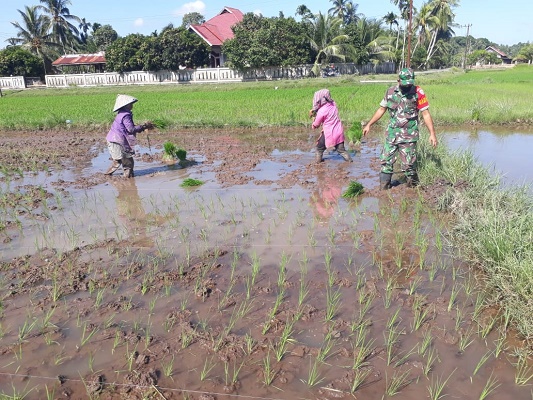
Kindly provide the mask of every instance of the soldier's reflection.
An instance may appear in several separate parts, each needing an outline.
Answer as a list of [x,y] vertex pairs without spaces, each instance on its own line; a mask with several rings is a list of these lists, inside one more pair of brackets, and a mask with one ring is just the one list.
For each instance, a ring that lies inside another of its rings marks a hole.
[[322,220],[328,220],[335,212],[338,204],[338,200],[341,195],[342,188],[340,183],[334,178],[319,178],[317,189],[314,190],[311,199],[311,203],[313,204],[315,213],[318,218]]
[[147,235],[147,227],[150,221],[151,216],[145,212],[136,184],[134,179],[118,179],[111,182],[119,192],[116,199],[117,205],[117,212],[119,217],[123,222],[130,243],[137,246],[144,247],[153,245],[152,241]]

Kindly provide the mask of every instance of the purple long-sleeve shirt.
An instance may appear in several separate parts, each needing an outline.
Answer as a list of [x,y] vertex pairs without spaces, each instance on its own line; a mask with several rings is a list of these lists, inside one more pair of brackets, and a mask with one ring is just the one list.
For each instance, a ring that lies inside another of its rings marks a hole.
[[117,143],[123,146],[125,151],[131,151],[133,146],[136,144],[136,134],[144,130],[142,125],[135,125],[133,121],[133,115],[131,111],[123,110],[119,110],[110,129],[110,130],[106,137],[106,141]]

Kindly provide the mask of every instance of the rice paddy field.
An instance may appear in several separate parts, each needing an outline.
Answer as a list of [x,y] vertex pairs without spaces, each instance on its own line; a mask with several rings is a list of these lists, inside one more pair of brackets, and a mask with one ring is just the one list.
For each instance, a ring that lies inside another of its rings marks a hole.
[[[533,224],[530,193],[523,187],[501,188],[498,179],[469,154],[428,147],[425,128],[420,143],[420,187],[408,188],[397,173],[391,191],[378,191],[381,127],[359,143],[347,143],[354,162],[346,162],[333,151],[316,165],[313,153],[317,132],[311,130],[307,114],[314,90],[329,87],[347,127],[370,118],[389,83],[361,83],[352,76],[332,79],[248,83],[235,85],[86,88],[8,92],[0,101],[0,399],[381,399],[532,399],[533,382],[531,297],[533,289]],[[532,126],[533,114],[526,93],[533,78],[533,70],[519,67],[504,71],[422,74],[417,78],[427,92],[438,131],[447,126],[483,125]],[[102,175],[110,163],[104,138],[113,116],[111,109],[117,92],[139,97],[134,109],[135,121],[154,120],[159,128],[140,134],[135,157],[135,179]],[[169,143],[187,152],[173,161],[165,151]],[[372,80],[394,80],[392,76]]]

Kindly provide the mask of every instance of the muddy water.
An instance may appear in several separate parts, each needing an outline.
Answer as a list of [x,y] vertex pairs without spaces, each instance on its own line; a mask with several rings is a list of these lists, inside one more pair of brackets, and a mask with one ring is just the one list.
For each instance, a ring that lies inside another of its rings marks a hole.
[[[32,175],[4,184],[3,190],[21,191],[30,185],[43,187],[53,195],[28,212],[17,215],[19,223],[4,234],[10,238],[1,245],[1,282],[0,393],[40,400],[52,392],[54,398],[129,398],[203,399],[253,397],[280,399],[380,398],[423,399],[445,382],[441,393],[453,398],[478,399],[486,385],[494,381],[490,399],[531,399],[531,387],[515,384],[522,375],[514,366],[522,344],[502,323],[496,311],[484,305],[480,276],[453,257],[453,249],[446,241],[446,222],[423,205],[422,192],[399,185],[386,193],[377,192],[377,143],[368,142],[354,151],[354,163],[346,163],[336,154],[329,154],[321,165],[313,165],[312,140],[291,149],[285,144],[254,160],[261,150],[250,145],[239,147],[240,135],[229,135],[238,163],[220,155],[191,151],[188,158],[195,161],[184,167],[136,158],[136,178],[126,181],[118,177],[99,179],[109,162],[104,151],[65,172]],[[367,192],[355,201],[341,197],[350,179],[362,182]],[[87,188],[61,183],[81,177],[98,183]],[[194,178],[206,182],[197,188],[181,188],[184,178]],[[141,154],[157,153],[157,149],[139,148]],[[238,166],[253,158],[253,163],[240,170]]]
[[533,172],[531,168],[531,159],[530,150],[533,145],[533,131],[530,127],[525,129],[515,128],[504,128],[494,127],[489,129],[475,128],[468,130],[461,129],[457,130],[444,129],[441,136],[448,147],[455,151],[471,151],[482,164],[491,169],[502,177],[501,183],[506,187],[524,185],[530,186],[533,181]]

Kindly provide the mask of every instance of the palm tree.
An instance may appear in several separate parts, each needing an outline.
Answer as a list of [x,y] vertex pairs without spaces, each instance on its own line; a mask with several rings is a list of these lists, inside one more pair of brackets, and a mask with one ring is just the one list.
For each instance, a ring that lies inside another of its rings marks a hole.
[[439,34],[448,36],[455,34],[452,28],[455,15],[452,9],[458,5],[458,0],[432,0],[429,4],[432,10],[431,14],[436,17],[435,21],[438,21],[437,25],[433,31],[428,49],[426,63],[430,60],[435,51],[435,46]]
[[299,6],[298,6],[296,10],[295,15],[302,17],[302,19],[306,20],[314,18],[313,17],[313,15],[309,8],[305,5],[303,4]]
[[64,54],[66,54],[66,49],[74,47],[74,37],[78,35],[78,29],[70,21],[80,22],[80,18],[74,15],[71,15],[67,6],[72,2],[69,0],[41,0],[39,1],[45,5],[38,5],[37,7],[45,13],[49,18],[49,24],[48,28],[51,29],[53,38],[56,43],[60,44],[63,50]]
[[364,59],[374,63],[393,59],[394,54],[394,50],[391,43],[394,39],[382,28],[381,20],[370,19],[362,18],[357,24],[357,28],[356,33],[359,40],[363,43],[365,52]]
[[342,21],[340,18],[330,16],[320,12],[310,21],[310,45],[317,54],[312,71],[317,77],[320,71],[320,66],[323,62],[328,63],[336,60],[341,61],[345,61],[347,56],[351,57],[355,56],[355,51],[354,47],[350,42],[349,36],[344,34],[340,34]]
[[80,18],[80,22],[78,27],[80,28],[80,41],[85,44],[87,41],[88,36],[88,32],[92,25],[89,21],[88,23],[85,18]]
[[48,30],[49,24],[49,18],[43,15],[38,12],[38,6],[25,6],[25,11],[17,10],[20,14],[22,18],[22,25],[17,22],[10,23],[18,30],[17,37],[8,39],[9,42],[27,48],[28,50],[42,59],[45,71],[49,70],[48,66],[50,62],[49,54],[50,50],[57,46]]
[[357,13],[358,5],[359,4],[355,4],[351,1],[349,1],[346,5],[346,7],[344,17],[344,25],[347,26],[347,25],[357,23],[360,19],[364,17],[364,15],[363,14]]

